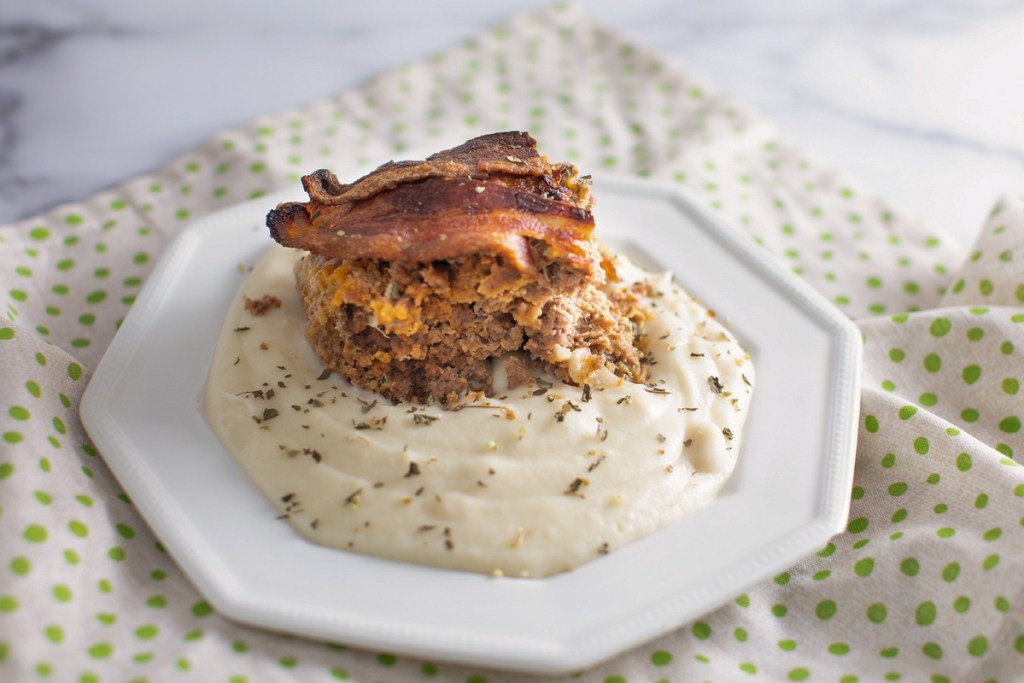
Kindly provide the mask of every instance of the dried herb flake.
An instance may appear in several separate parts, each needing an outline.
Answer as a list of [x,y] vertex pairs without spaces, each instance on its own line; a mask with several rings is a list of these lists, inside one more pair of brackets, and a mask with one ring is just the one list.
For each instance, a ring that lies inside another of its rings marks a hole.
[[570,484],[564,493],[568,495],[579,495],[579,490],[583,487],[589,485],[589,481],[585,479],[577,477]]

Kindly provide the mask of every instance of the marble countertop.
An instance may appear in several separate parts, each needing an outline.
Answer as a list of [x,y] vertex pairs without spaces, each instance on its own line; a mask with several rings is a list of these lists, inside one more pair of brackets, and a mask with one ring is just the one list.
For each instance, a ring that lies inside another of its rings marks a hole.
[[[56,204],[77,199],[164,164],[219,131],[264,114],[287,110],[358,85],[371,75],[447,47],[529,7],[545,4],[536,0],[485,3],[456,0],[350,4],[329,0],[228,2],[216,0],[179,0],[173,3],[140,3],[127,0],[13,0],[0,4],[0,224],[27,217]],[[785,138],[804,147],[812,156],[852,173],[863,185],[913,216],[969,245],[998,195],[1024,191],[1024,0],[877,0],[819,3],[798,0],[697,2],[584,0],[579,2],[597,19],[657,49],[774,120]]]

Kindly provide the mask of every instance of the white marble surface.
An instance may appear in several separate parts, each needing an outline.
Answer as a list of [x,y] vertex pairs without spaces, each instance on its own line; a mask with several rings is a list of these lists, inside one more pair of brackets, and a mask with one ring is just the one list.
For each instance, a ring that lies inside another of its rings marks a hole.
[[[279,1],[178,0],[172,4],[126,0],[3,0],[0,4],[0,223],[27,217],[57,203],[77,199],[161,165],[218,132],[263,114],[285,110],[357,85],[372,74],[447,47],[515,13],[544,3],[533,0],[490,2],[451,0],[346,3],[335,0]],[[863,0],[856,2],[726,0],[703,2],[580,0],[594,17],[663,52],[773,119],[786,138],[805,147],[814,157],[853,173],[863,185],[936,229],[949,231],[965,246],[973,240],[983,218],[999,194],[1024,190],[1024,0]]]

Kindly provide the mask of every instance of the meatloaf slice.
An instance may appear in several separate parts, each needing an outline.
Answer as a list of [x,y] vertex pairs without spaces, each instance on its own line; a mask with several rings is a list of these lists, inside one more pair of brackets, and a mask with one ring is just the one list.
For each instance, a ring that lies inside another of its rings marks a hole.
[[525,133],[500,133],[478,138],[419,162],[391,162],[347,186],[325,170],[303,178],[310,202],[280,205],[267,216],[272,235],[283,245],[308,250],[295,269],[307,319],[306,336],[322,363],[356,385],[379,393],[394,401],[437,402],[449,406],[468,391],[491,391],[494,360],[517,355],[515,378],[521,378],[523,362],[573,384],[645,380],[638,330],[646,314],[638,296],[617,283],[612,261],[591,234],[593,227],[588,184],[569,163],[553,165],[537,154],[534,140]]

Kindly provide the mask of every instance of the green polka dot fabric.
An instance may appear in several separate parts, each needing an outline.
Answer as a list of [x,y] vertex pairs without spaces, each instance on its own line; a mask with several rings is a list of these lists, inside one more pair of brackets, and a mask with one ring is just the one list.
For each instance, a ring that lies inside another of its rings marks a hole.
[[970,253],[908,219],[851,180],[779,139],[771,124],[657,55],[595,24],[573,7],[554,7],[521,17],[443,53],[376,78],[359,89],[222,134],[160,172],[0,231],[0,680],[100,682],[415,681],[475,683],[523,681],[525,677],[275,635],[227,622],[202,599],[154,537],[84,434],[76,412],[83,388],[169,238],[190,219],[270,191],[295,186],[300,175],[321,167],[345,171],[496,130],[529,129],[552,158],[574,160],[585,173],[621,172],[678,184],[752,238],[859,323],[865,339],[862,416],[849,528],[808,559],[694,623],[565,680],[607,683],[650,681],[1012,681],[1024,670],[1024,467],[1024,400],[1024,196],[999,203]]

